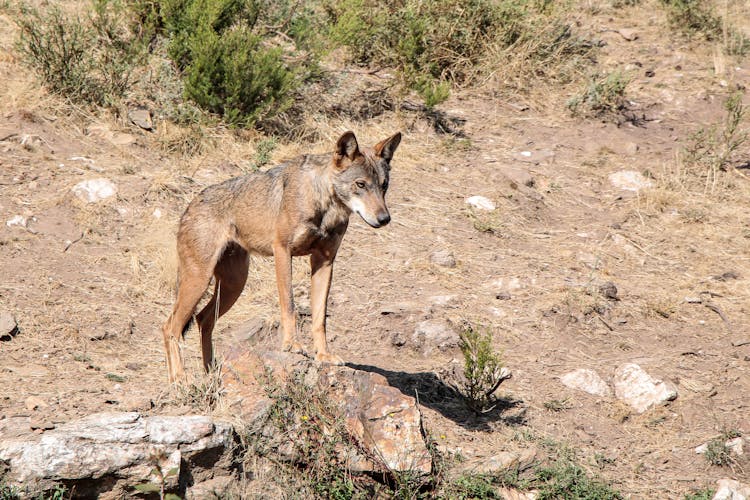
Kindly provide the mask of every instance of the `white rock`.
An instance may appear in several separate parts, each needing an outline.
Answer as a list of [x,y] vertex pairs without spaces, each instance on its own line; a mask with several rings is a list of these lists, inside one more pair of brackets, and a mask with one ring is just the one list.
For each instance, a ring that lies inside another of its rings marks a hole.
[[0,340],[9,340],[18,333],[18,325],[16,320],[14,316],[8,311],[0,310]]
[[456,260],[452,251],[445,249],[434,251],[430,256],[430,260],[432,263],[443,267],[452,268],[456,267]]
[[158,219],[162,217],[162,212],[159,208],[155,208],[152,214],[154,218]]
[[567,387],[574,389],[583,391],[593,395],[605,397],[611,396],[611,390],[604,380],[600,377],[596,371],[589,369],[577,369],[560,377],[561,382]]
[[712,499],[713,500],[748,500],[750,497],[750,486],[739,482],[739,481],[728,478],[724,478],[717,481],[717,490]]
[[508,277],[504,278],[499,278],[491,282],[491,287],[499,291],[508,293],[513,292],[524,288],[527,286],[517,277]]
[[73,187],[72,191],[78,198],[87,203],[94,203],[114,196],[118,190],[116,184],[105,178],[98,178],[80,182]]
[[208,454],[218,459],[233,446],[232,429],[228,424],[217,422],[206,416],[163,416],[143,417],[138,412],[125,413],[100,413],[67,423],[45,433],[13,436],[9,439],[0,439],[0,460],[9,467],[5,478],[12,484],[32,484],[38,481],[63,481],[80,486],[82,497],[88,497],[83,489],[99,480],[103,484],[112,478],[112,487],[116,481],[124,481],[129,485],[138,484],[151,475],[155,459],[163,473],[175,468],[178,472],[171,480],[177,481],[181,464],[189,464],[192,456]]
[[676,398],[678,394],[675,386],[672,382],[654,379],[637,364],[627,363],[617,368],[613,381],[616,396],[631,406],[637,411],[641,413],[656,405],[662,404]]
[[609,177],[610,183],[615,187],[626,191],[639,192],[640,190],[652,187],[653,183],[639,172],[630,170],[624,170],[610,174]]
[[496,204],[489,199],[483,196],[476,195],[466,199],[465,202],[474,208],[478,209],[483,210],[491,211],[496,209]]
[[27,224],[27,218],[22,216],[23,215],[16,215],[6,221],[6,226],[8,227],[12,227],[16,226],[26,228]]

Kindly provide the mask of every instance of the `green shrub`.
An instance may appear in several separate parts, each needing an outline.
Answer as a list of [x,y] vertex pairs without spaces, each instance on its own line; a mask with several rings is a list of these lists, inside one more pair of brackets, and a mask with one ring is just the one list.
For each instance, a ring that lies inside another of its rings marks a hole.
[[206,30],[191,41],[191,55],[190,62],[185,69],[185,95],[203,108],[222,115],[229,124],[249,126],[260,118],[282,111],[291,103],[291,92],[295,86],[295,75],[283,62],[281,49],[264,47],[260,36],[254,34],[246,27],[237,27],[220,34]]
[[487,413],[496,407],[497,401],[495,394],[500,385],[507,377],[502,369],[503,365],[499,353],[495,352],[492,346],[492,334],[488,331],[481,333],[469,325],[460,334],[459,346],[464,357],[464,379],[457,389],[463,395],[467,406],[477,414]]
[[[204,109],[222,116],[227,123],[242,126],[250,126],[259,120],[284,111],[291,104],[294,92],[300,83],[316,73],[319,43],[310,9],[306,7],[295,10],[296,4],[289,2],[262,2],[258,0],[166,0],[158,6],[146,0],[136,0],[137,22],[143,23],[145,33],[162,33],[170,38],[168,53],[181,72],[184,84],[184,95]],[[290,48],[288,40],[294,41]]]
[[18,48],[23,58],[36,72],[49,89],[74,101],[99,105],[113,105],[123,96],[130,86],[133,66],[143,47],[119,20],[123,17],[124,7],[120,2],[105,0],[94,0],[92,14],[86,18],[66,15],[56,6],[49,7],[44,13],[23,5],[17,15],[16,21],[20,29]]

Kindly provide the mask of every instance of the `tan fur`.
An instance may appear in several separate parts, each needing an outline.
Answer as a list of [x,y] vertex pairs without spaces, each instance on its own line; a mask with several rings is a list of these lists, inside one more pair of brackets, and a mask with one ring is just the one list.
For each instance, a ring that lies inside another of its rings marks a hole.
[[247,277],[250,253],[274,256],[283,334],[282,348],[297,352],[303,349],[296,339],[296,328],[292,290],[292,256],[310,255],[312,276],[311,285],[312,333],[317,360],[342,365],[342,359],[327,350],[325,333],[325,317],[334,259],[348,225],[350,213],[355,210],[370,226],[379,227],[391,221],[384,198],[388,185],[390,161],[401,140],[400,132],[373,147],[360,150],[354,133],[348,132],[341,136],[332,155],[309,155],[264,172],[231,179],[205,189],[190,203],[181,219],[177,237],[178,266],[178,294],[172,313],[162,328],[170,383],[184,376],[179,340],[211,278],[215,276],[215,288],[212,300],[195,316],[200,330],[204,369],[209,370],[213,366],[212,333],[216,320],[230,309],[243,290]]

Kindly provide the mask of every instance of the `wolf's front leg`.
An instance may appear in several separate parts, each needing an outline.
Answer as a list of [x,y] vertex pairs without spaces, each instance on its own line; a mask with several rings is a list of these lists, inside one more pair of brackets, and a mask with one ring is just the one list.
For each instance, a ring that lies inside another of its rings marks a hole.
[[327,301],[332,277],[333,261],[335,254],[327,255],[316,251],[311,254],[311,270],[312,274],[311,287],[312,333],[316,353],[316,361],[339,365],[343,365],[344,361],[338,356],[328,352],[326,338],[326,321]]
[[273,246],[276,276],[281,314],[281,323],[283,335],[282,342],[282,350],[298,353],[302,353],[303,349],[296,338],[296,322],[293,298],[292,279],[292,259],[290,251],[288,247],[282,244],[278,244]]

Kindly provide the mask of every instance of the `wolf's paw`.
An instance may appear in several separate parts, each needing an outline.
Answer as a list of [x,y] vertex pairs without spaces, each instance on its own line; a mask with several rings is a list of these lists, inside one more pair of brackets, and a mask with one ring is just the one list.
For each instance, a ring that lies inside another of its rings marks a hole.
[[335,365],[344,365],[343,359],[336,355],[326,352],[320,353],[320,352],[316,354],[315,360],[319,362],[324,363]]

